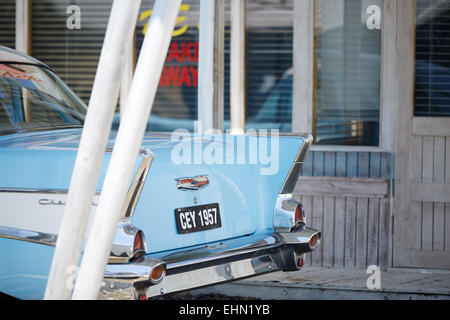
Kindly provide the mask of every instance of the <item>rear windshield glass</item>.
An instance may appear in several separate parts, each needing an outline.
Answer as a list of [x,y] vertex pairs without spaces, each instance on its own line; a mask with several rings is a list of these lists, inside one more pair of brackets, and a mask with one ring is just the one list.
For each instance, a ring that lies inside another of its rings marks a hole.
[[86,108],[82,101],[58,78],[48,69],[31,65],[19,64],[10,64],[0,63],[0,134],[30,129],[39,129],[63,127],[79,126],[84,123]]

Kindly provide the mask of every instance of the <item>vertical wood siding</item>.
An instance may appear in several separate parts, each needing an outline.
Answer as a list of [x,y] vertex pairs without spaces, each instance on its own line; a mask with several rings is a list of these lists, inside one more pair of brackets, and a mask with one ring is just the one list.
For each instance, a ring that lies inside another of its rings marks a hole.
[[[433,196],[431,188],[428,195],[426,188],[421,188],[421,194],[413,194],[413,203],[412,207],[417,217],[420,217],[420,224],[418,224],[417,229],[419,236],[415,247],[420,250],[431,251],[450,251],[450,194],[447,195],[447,201],[444,194],[439,201],[416,201],[430,197],[437,197],[435,193]],[[413,184],[420,184],[435,185],[442,187],[450,185],[450,137],[432,136],[413,136]]]
[[322,231],[322,242],[318,250],[307,254],[304,265],[313,266],[350,268],[365,268],[370,265],[377,265],[381,267],[390,267],[389,251],[390,225],[389,199],[322,196],[307,196],[297,195],[296,199],[304,204],[306,212],[306,218],[309,225]]
[[311,151],[308,155],[302,170],[302,175],[307,176],[313,176],[360,177],[379,178],[390,179],[392,172],[392,153],[366,152],[333,152]]
[[[375,152],[328,152],[310,151],[303,167],[302,176],[307,177],[326,177],[336,187],[336,192],[317,190],[317,194],[306,193],[307,185],[295,189],[295,198],[304,204],[308,224],[322,231],[322,240],[320,248],[314,252],[307,254],[304,265],[313,266],[351,268],[365,268],[370,265],[377,265],[383,268],[391,266],[390,251],[391,228],[390,203],[390,194],[389,187],[392,175],[392,154]],[[338,189],[348,188],[347,181],[359,181],[358,178],[386,182],[388,192],[382,196],[360,191],[355,187],[351,195],[342,195]]]

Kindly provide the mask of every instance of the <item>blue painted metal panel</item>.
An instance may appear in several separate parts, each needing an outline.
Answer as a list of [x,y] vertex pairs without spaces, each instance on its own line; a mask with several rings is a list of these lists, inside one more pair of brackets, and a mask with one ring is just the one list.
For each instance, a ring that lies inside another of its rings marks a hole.
[[6,294],[23,299],[43,299],[49,272],[53,255],[54,248],[50,246],[35,243],[16,240],[5,238],[0,238],[0,291]]
[[[134,224],[143,229],[148,239],[150,252],[155,252],[193,245],[200,243],[205,243],[261,232],[273,229],[272,222],[274,205],[278,194],[302,143],[301,138],[289,137],[280,137],[279,142],[279,159],[278,170],[272,175],[263,175],[260,167],[268,167],[260,164],[235,164],[222,164],[200,165],[191,164],[173,165],[170,150],[155,150],[156,155],[149,173],[149,177],[144,188],[133,219]],[[180,235],[176,230],[174,209],[202,204],[219,203],[222,224],[222,228],[196,233]],[[209,175],[210,185],[197,191],[180,191],[176,189],[176,178],[205,175]],[[243,143],[248,146],[255,137],[248,136],[242,141],[237,141],[230,151],[229,145],[226,150],[235,155]],[[204,151],[209,145],[198,141],[193,148],[199,148]],[[250,159],[247,146],[246,159]],[[277,158],[277,153],[272,155]],[[197,203],[193,202],[196,197]]]

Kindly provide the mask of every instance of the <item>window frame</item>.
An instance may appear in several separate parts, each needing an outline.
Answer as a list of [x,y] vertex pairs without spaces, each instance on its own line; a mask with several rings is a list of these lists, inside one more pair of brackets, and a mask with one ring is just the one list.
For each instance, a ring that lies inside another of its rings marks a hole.
[[[316,75],[317,58],[315,53],[316,43],[315,21],[317,0],[296,0],[294,4],[294,44],[293,57],[294,73],[293,77],[292,132],[311,132],[315,135],[315,118],[317,82]],[[395,70],[396,18],[395,3],[388,0],[384,0],[381,10],[381,47],[380,82],[380,93],[379,146],[317,145],[312,145],[311,150],[316,151],[378,152],[394,152],[395,90],[394,84]]]

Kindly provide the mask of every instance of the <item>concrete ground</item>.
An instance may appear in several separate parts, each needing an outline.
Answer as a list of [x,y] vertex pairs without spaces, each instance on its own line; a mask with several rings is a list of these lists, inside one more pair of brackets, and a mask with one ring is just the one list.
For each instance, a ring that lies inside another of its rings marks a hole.
[[366,270],[309,267],[297,272],[284,273],[280,272],[268,274],[253,278],[196,290],[189,292],[193,297],[215,294],[223,296],[232,296],[251,297],[259,299],[292,300],[310,299],[327,300],[343,299],[356,300],[377,300],[384,299],[391,300],[400,299],[404,300],[415,299],[440,299],[450,300],[450,271],[444,270],[431,270],[400,268],[394,268],[380,271],[379,289],[375,288],[369,289],[367,283],[372,287],[378,285],[373,277],[376,273],[367,273]]

